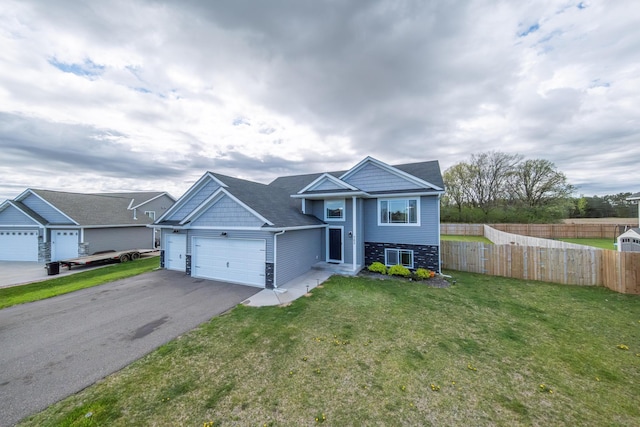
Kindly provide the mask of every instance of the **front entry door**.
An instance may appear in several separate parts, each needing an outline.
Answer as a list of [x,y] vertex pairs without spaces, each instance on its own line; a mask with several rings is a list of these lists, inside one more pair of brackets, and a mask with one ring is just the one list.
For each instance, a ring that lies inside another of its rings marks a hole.
[[343,262],[343,243],[342,238],[343,228],[328,228],[328,262]]

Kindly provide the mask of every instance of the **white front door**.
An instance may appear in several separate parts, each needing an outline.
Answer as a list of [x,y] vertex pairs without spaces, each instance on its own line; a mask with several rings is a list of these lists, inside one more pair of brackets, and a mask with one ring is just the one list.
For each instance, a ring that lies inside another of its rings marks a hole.
[[38,261],[38,230],[0,230],[0,261]]
[[78,257],[79,237],[78,238],[79,232],[76,230],[55,230],[51,230],[51,261],[57,261],[76,258]]
[[165,268],[171,270],[186,271],[186,234],[168,234],[166,238],[165,261]]
[[193,237],[192,277],[196,277],[243,284],[260,287],[265,287],[266,240]]

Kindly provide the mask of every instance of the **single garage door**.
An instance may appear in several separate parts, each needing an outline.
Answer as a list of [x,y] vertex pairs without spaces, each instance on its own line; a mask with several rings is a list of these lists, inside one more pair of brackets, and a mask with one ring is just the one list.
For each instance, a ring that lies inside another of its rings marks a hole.
[[192,255],[192,276],[196,277],[243,284],[260,287],[265,287],[266,241],[262,240],[194,237]]
[[165,258],[165,268],[171,270],[186,271],[186,234],[177,234],[171,233],[166,235],[165,242],[165,250],[164,254]]
[[78,249],[79,243],[78,230],[51,230],[51,260],[54,261],[77,258],[79,254]]
[[7,261],[38,261],[38,231],[34,230],[0,230],[0,260]]

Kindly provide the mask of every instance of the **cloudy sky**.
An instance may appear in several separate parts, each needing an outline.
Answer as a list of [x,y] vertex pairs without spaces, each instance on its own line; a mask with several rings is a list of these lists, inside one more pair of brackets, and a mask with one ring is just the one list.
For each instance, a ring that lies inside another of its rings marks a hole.
[[584,195],[640,191],[640,15],[634,0],[536,1],[372,1],[310,0],[150,1],[0,0],[0,200],[14,197],[29,187],[71,191],[165,190],[178,197],[207,170],[267,183],[278,175],[350,168],[368,154],[390,164],[437,159],[443,171],[474,153],[495,150],[551,160]]

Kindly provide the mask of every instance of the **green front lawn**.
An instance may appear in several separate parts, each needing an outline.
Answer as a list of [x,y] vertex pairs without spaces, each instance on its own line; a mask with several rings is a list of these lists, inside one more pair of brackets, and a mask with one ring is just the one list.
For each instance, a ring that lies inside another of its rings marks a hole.
[[150,257],[121,264],[117,264],[84,272],[77,273],[30,284],[0,289],[0,309],[18,304],[40,300],[117,280],[136,275],[153,270],[159,266],[159,257]]
[[613,293],[603,288],[562,286],[465,273],[453,273],[458,283],[448,288],[434,288],[412,282],[334,276],[323,287],[285,307],[250,308],[242,305],[169,343],[121,371],[24,421],[23,425],[60,426],[102,425],[119,426],[143,425],[246,426],[373,425],[513,426],[544,425],[636,425],[640,416],[640,297]]
[[556,240],[558,240],[566,242],[595,247],[597,248],[613,250],[617,250],[612,239],[590,238],[561,238]]

